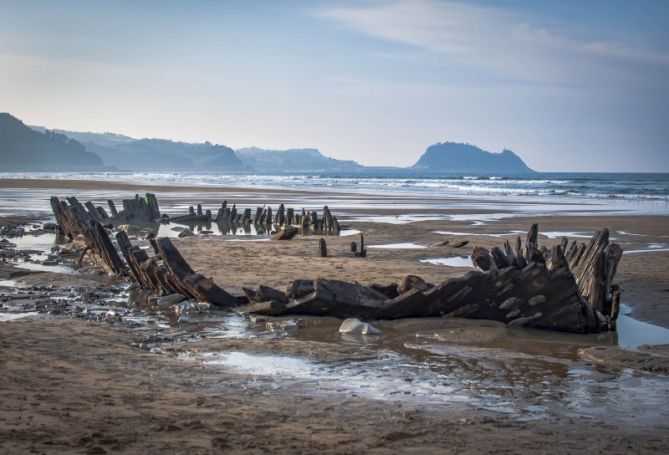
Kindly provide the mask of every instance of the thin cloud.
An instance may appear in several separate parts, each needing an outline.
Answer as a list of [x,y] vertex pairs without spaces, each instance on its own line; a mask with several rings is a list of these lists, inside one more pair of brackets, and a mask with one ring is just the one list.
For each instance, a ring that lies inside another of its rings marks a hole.
[[500,77],[520,79],[552,84],[589,84],[602,78],[614,76],[629,79],[629,73],[639,72],[638,65],[659,66],[666,70],[669,66],[669,55],[642,49],[627,47],[619,43],[577,41],[555,33],[540,25],[533,25],[533,18],[510,10],[449,2],[399,0],[391,3],[371,3],[360,6],[339,6],[322,8],[314,11],[314,15],[354,31],[376,38],[424,50],[441,55],[450,62],[492,72]]

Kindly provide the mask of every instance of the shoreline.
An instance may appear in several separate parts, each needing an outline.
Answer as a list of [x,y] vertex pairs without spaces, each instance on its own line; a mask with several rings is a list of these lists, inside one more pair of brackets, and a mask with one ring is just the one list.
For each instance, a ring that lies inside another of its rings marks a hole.
[[[313,208],[325,205],[352,216],[409,215],[423,216],[427,215],[448,216],[453,220],[477,220],[492,222],[509,217],[584,216],[669,216],[669,206],[665,212],[650,204],[640,211],[633,201],[580,198],[556,199],[535,196],[445,195],[426,192],[381,191],[363,188],[359,191],[331,188],[286,188],[251,186],[199,185],[142,183],[63,179],[16,179],[0,178],[0,190],[8,200],[16,200],[19,204],[16,209],[27,213],[50,212],[47,199],[51,195],[62,195],[78,194],[100,203],[105,203],[108,198],[118,202],[122,199],[133,197],[134,193],[151,192],[156,193],[160,204],[170,210],[184,210],[189,205],[200,203],[214,209],[218,208],[223,200],[251,206],[285,203],[289,206]],[[11,207],[1,207],[4,216],[11,215]],[[19,190],[33,191],[26,194]],[[61,194],[69,189],[70,194]],[[21,204],[31,207],[26,210]],[[42,201],[35,206],[35,200]]]

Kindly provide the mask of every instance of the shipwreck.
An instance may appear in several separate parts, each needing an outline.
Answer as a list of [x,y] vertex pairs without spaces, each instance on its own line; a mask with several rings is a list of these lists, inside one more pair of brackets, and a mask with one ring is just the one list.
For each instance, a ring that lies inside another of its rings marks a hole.
[[[82,205],[74,196],[62,200],[52,196],[51,204],[60,233],[70,238],[82,236],[89,251],[102,261],[109,272],[126,278],[144,288],[163,294],[179,293],[189,298],[245,314],[334,316],[340,318],[354,317],[367,320],[418,317],[454,317],[497,320],[509,325],[581,333],[593,333],[615,329],[620,306],[621,290],[614,282],[618,264],[622,256],[622,247],[610,242],[608,229],[599,230],[587,244],[565,239],[550,248],[538,244],[539,230],[536,224],[531,226],[524,240],[518,237],[512,245],[509,241],[490,250],[480,247],[473,247],[472,262],[479,269],[434,285],[411,274],[399,282],[367,285],[324,278],[313,280],[295,279],[282,290],[260,284],[254,289],[245,289],[242,295],[232,295],[201,272],[192,269],[169,238],[149,238],[153,254],[133,245],[125,230],[113,229],[121,224],[166,220],[166,216],[161,214],[155,194],[123,200],[123,210],[117,211],[112,200],[108,203],[111,214],[89,201]],[[339,223],[325,206],[322,216],[303,210],[300,215],[281,205],[273,217],[270,207],[240,210],[224,202],[215,217],[200,206],[175,219],[263,225],[268,232],[284,233],[280,238],[296,235],[299,226],[305,232],[337,234],[340,229]]]

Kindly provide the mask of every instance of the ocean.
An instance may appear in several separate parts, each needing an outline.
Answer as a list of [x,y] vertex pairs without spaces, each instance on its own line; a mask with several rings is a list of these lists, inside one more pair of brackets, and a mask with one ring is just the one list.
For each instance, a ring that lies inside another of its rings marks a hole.
[[[326,203],[343,210],[350,209],[362,210],[370,205],[368,196],[391,198],[396,197],[401,204],[392,207],[409,213],[418,209],[424,214],[432,209],[469,209],[489,211],[496,206],[505,205],[503,212],[543,214],[559,212],[570,215],[587,214],[652,214],[669,215],[669,173],[546,173],[485,175],[436,174],[394,169],[344,173],[256,174],[117,172],[34,172],[0,173],[0,178],[108,181],[155,185],[212,186],[327,192],[326,198],[311,199],[307,197],[300,201],[305,206],[321,206]],[[25,190],[18,192],[7,188],[0,191],[4,213],[10,205],[22,211],[48,211],[48,195],[55,192],[48,190]],[[107,192],[92,192],[88,197],[101,199],[128,197],[125,193],[114,194]],[[357,194],[358,198],[341,200],[337,193]],[[169,192],[157,192],[164,197],[170,197]],[[198,197],[195,189],[191,197]],[[379,208],[378,200],[373,207]]]

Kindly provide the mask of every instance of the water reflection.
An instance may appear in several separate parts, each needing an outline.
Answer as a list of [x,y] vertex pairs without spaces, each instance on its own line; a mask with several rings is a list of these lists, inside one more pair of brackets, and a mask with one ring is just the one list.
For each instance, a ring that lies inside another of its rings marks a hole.
[[[159,237],[178,238],[183,231],[188,230],[197,235],[227,236],[234,237],[241,236],[250,238],[269,238],[271,234],[277,232],[280,228],[274,225],[265,225],[249,223],[241,223],[199,222],[171,222],[167,223],[154,222],[156,223],[134,224],[124,226],[130,236],[146,237],[149,233]],[[306,227],[294,226],[298,229],[298,233],[305,236],[314,235],[334,235],[332,234],[319,232]],[[346,231],[345,235],[352,235],[350,232]],[[352,231],[357,233],[360,231]]]

